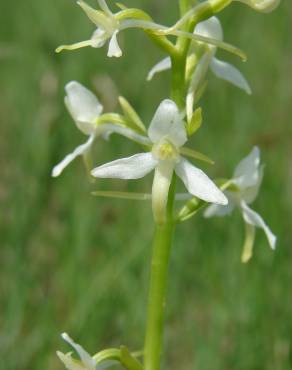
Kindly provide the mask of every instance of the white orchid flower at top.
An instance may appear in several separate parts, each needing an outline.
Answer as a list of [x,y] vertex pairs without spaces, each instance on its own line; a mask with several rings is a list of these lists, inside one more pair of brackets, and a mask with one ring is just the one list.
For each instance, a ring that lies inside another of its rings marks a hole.
[[117,364],[119,362],[112,360],[108,360],[104,361],[97,365],[97,360],[87,352],[78,344],[71,339],[67,333],[63,333],[61,336],[66,342],[72,346],[74,350],[79,354],[80,360],[72,358],[72,354],[70,353],[65,354],[57,350],[57,355],[62,362],[68,370],[103,370]]
[[146,138],[138,134],[129,128],[120,126],[116,124],[110,123],[97,124],[97,121],[103,111],[103,107],[95,95],[81,84],[76,81],[70,81],[65,87],[66,94],[65,99],[65,104],[74,121],[79,130],[89,137],[85,143],[77,147],[73,152],[69,154],[58,164],[52,169],[52,176],[55,177],[59,176],[66,167],[77,157],[86,155],[89,151],[94,143],[96,138],[100,136],[106,137],[112,133],[117,133],[124,136],[142,143],[147,142]]
[[271,248],[275,250],[276,242],[276,236],[275,236],[259,214],[252,210],[249,206],[257,197],[263,176],[263,165],[260,164],[260,152],[258,147],[254,147],[250,154],[239,163],[235,169],[233,176],[229,183],[231,186],[224,192],[229,201],[228,206],[212,205],[207,208],[204,214],[205,217],[220,216],[224,216],[230,214],[235,207],[239,208],[246,224],[246,238],[243,250],[242,259],[243,262],[247,262],[252,256],[255,233],[255,227],[262,228],[265,233]]
[[144,153],[140,153],[127,158],[119,159],[100,166],[91,171],[94,177],[104,178],[135,179],[143,177],[155,169],[155,172],[152,189],[152,204],[154,217],[157,223],[161,223],[165,222],[166,214],[166,207],[169,189],[172,177],[174,171],[183,181],[189,193],[197,197],[206,201],[223,205],[227,204],[227,198],[207,176],[203,171],[194,166],[180,155],[181,148],[187,140],[187,135],[181,115],[176,105],[173,101],[166,99],[160,104],[152,120],[148,130],[149,142],[151,146],[151,151]]
[[82,0],[76,2],[84,11],[88,17],[97,27],[89,40],[84,41],[80,42],[70,45],[63,45],[57,48],[56,51],[59,52],[64,49],[70,50],[74,50],[80,48],[88,46],[95,48],[99,48],[103,46],[109,39],[108,56],[111,57],[120,57],[122,54],[122,52],[117,41],[117,36],[118,32],[122,29],[122,24],[117,20],[115,16],[111,11],[104,0],[97,0],[101,10],[96,10],[89,6]]
[[[245,60],[245,54],[236,47],[214,39],[182,31],[178,28],[189,19],[180,20],[173,27],[168,27],[155,23],[148,14],[139,9],[127,8],[121,4],[117,4],[122,10],[116,13],[112,13],[105,0],[97,0],[101,10],[94,9],[87,4],[82,0],[80,0],[76,3],[81,7],[88,17],[97,27],[90,39],[69,45],[63,45],[57,48],[56,53],[65,50],[73,50],[89,46],[96,48],[103,47],[108,40],[109,42],[108,53],[106,54],[110,57],[118,57],[122,56],[122,51],[117,40],[117,36],[120,31],[131,28],[138,28],[148,32],[151,31],[153,37],[163,37],[169,35],[180,36],[189,38],[219,47],[237,55]],[[168,49],[174,47],[167,39]],[[196,10],[191,11],[189,17]]]
[[[199,86],[202,82],[209,67],[217,77],[229,82],[243,90],[248,94],[251,94],[251,89],[248,83],[239,70],[229,63],[220,60],[215,57],[217,48],[214,46],[206,44],[205,50],[198,62],[190,82],[187,97],[187,108],[186,106],[188,120],[190,119],[193,111],[193,106],[195,98],[195,94]],[[199,23],[194,30],[194,34],[213,39],[223,42],[223,30],[220,22],[218,18],[213,16],[205,21]],[[168,56],[153,67],[148,74],[147,79],[149,81],[158,73],[167,70],[171,68],[171,60]],[[191,58],[188,58],[189,62],[191,62]]]

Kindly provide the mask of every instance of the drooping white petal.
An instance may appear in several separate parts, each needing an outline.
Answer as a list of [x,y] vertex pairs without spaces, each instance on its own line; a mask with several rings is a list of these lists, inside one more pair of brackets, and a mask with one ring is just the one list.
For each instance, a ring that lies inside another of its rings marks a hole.
[[165,58],[152,67],[147,76],[147,81],[149,81],[158,73],[171,69],[171,58],[169,57],[167,57]]
[[108,50],[107,56],[110,57],[121,57],[122,55],[122,51],[119,46],[117,39],[117,35],[119,31],[120,30],[116,30],[113,34],[111,38],[110,38]]
[[209,218],[214,216],[223,217],[227,215],[230,215],[234,208],[234,204],[228,197],[228,204],[226,205],[212,204],[205,209],[204,216],[205,218]]
[[159,161],[155,169],[155,172],[152,189],[152,205],[153,215],[156,223],[161,224],[166,220],[166,209],[169,189],[171,182],[174,166],[174,161]]
[[260,152],[259,148],[255,146],[249,154],[249,155],[242,160],[236,167],[233,176],[234,181],[240,189],[244,189],[248,187],[255,186],[259,182],[260,178],[259,174],[260,158]]
[[218,40],[223,41],[223,30],[220,22],[218,18],[214,16],[211,17],[205,21],[198,23],[198,24],[195,28],[194,33],[203,36],[213,38]]
[[131,179],[136,179],[144,177],[147,174],[152,171],[157,164],[157,160],[153,158],[152,153],[141,153],[125,158],[116,160],[103,165],[96,168],[92,170],[91,174],[95,177],[102,178],[108,178]]
[[205,201],[218,204],[227,205],[228,201],[226,197],[221,190],[219,190],[215,184],[208,177],[203,171],[194,166],[186,160],[182,158],[175,168],[175,171],[184,183],[188,191],[193,195]]
[[276,245],[276,236],[275,236],[259,214],[251,209],[243,200],[240,204],[245,222],[246,222],[250,224],[263,229],[265,233],[268,240],[269,244],[272,249],[275,249]]
[[103,108],[96,96],[90,91],[82,85],[76,81],[70,81],[65,87],[67,95],[65,98],[65,103],[72,117],[81,131],[86,134],[89,135],[93,133],[95,129],[95,122],[97,118],[102,112]]
[[210,67],[215,76],[229,82],[234,85],[243,90],[248,94],[250,95],[251,93],[251,89],[248,82],[247,81],[239,70],[232,65],[226,62],[220,60],[214,57],[213,57],[210,64]]
[[93,143],[95,138],[95,135],[91,135],[87,141],[83,144],[77,147],[73,152],[69,154],[58,164],[53,168],[52,173],[52,177],[58,177],[67,166],[77,157],[81,155],[84,155],[89,150]]
[[57,355],[59,358],[63,363],[68,370],[85,370],[85,368],[82,364],[81,362],[76,360],[71,357],[71,354],[65,354],[59,351],[56,351]]
[[94,359],[89,355],[89,353],[84,350],[80,345],[76,343],[71,339],[67,333],[63,333],[62,336],[62,338],[74,348],[80,357],[81,361],[82,361],[86,368],[86,370],[95,370],[96,363]]
[[177,106],[173,101],[169,99],[164,99],[160,104],[154,115],[148,130],[148,134],[153,143],[159,142],[162,138],[166,138],[170,140],[173,144],[179,147],[183,145],[187,141],[187,137],[186,132],[182,118]]

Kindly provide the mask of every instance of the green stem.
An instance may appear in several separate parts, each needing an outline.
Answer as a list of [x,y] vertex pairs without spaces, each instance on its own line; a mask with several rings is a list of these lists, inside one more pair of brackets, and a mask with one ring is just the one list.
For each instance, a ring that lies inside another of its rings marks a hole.
[[[163,345],[163,331],[164,327],[165,311],[169,261],[173,235],[176,223],[173,217],[173,208],[174,204],[176,176],[174,174],[169,193],[167,208],[167,220],[165,224],[161,225],[156,225],[153,245],[151,269],[150,285],[148,299],[148,306],[146,332],[144,350],[144,370],[160,370],[161,356]],[[170,53],[172,61],[172,80],[171,97],[182,111],[185,106],[185,88],[186,90],[185,78],[187,51],[184,43],[182,46],[176,45],[176,53]],[[190,4],[190,0],[179,0],[180,9],[182,16],[188,9]]]
[[167,286],[168,269],[170,253],[175,225],[173,218],[173,207],[175,192],[175,176],[174,176],[169,194],[167,213],[167,222],[162,225],[156,225],[153,246],[151,268],[151,274],[148,301],[148,310],[146,332],[144,352],[144,366],[145,370],[159,370],[161,357],[163,338],[163,332],[165,312],[165,305]]

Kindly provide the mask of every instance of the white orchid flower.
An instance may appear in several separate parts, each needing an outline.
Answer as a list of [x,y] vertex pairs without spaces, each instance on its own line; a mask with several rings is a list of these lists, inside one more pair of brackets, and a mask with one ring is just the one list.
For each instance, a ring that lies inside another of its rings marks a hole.
[[107,360],[99,364],[98,365],[94,355],[93,357],[87,352],[78,344],[71,339],[67,333],[63,333],[61,336],[66,342],[72,346],[74,350],[79,354],[80,360],[72,358],[72,354],[70,353],[65,354],[57,350],[57,355],[62,362],[68,370],[103,370],[107,368],[117,364],[117,361]]
[[262,228],[266,235],[269,244],[272,249],[275,249],[276,243],[276,236],[275,236],[259,214],[252,210],[249,206],[257,197],[263,176],[263,165],[260,164],[260,152],[258,147],[254,147],[250,154],[239,163],[234,172],[233,178],[230,181],[231,187],[224,192],[229,201],[228,206],[212,205],[207,208],[204,214],[205,217],[220,216],[224,216],[230,214],[235,207],[239,208],[247,227],[246,241],[243,249],[242,260],[243,262],[247,262],[252,256],[254,239],[255,227]]
[[104,0],[97,0],[101,10],[96,10],[89,6],[82,0],[76,2],[83,10],[91,21],[98,27],[94,32],[89,40],[84,41],[80,42],[70,45],[63,45],[57,48],[56,51],[59,52],[64,49],[70,50],[74,50],[80,48],[88,46],[95,48],[99,48],[103,46],[109,39],[108,56],[111,57],[120,57],[122,54],[122,52],[117,41],[117,35],[119,31],[123,28],[121,23],[117,20],[115,16],[111,11]]
[[[209,67],[214,74],[215,76],[229,82],[243,90],[248,94],[251,94],[251,89],[248,83],[239,70],[229,63],[220,60],[215,57],[217,48],[211,45],[207,45],[206,50],[200,59],[197,65],[189,86],[187,97],[187,108],[186,106],[188,121],[192,114],[196,91],[204,78]],[[194,34],[212,39],[215,39],[221,42],[223,41],[223,30],[220,22],[218,18],[213,16],[207,20],[199,23],[194,30]],[[147,79],[148,81],[152,79],[156,73],[171,69],[171,60],[168,56],[153,67],[148,74]]]
[[95,168],[92,172],[93,176],[101,178],[136,179],[143,177],[155,169],[155,172],[152,189],[152,203],[154,216],[157,223],[163,223],[165,219],[166,206],[171,179],[174,171],[183,181],[189,193],[205,201],[224,205],[228,203],[225,196],[207,176],[203,171],[194,166],[180,155],[180,148],[184,145],[187,140],[187,135],[181,115],[176,105],[173,101],[166,99],[160,104],[152,120],[148,130],[149,142],[151,146],[151,151],[145,153],[141,153],[125,158],[116,160]]
[[73,50],[89,46],[95,48],[99,48],[105,45],[106,42],[109,41],[108,51],[107,55],[110,57],[118,57],[122,56],[122,51],[117,40],[117,36],[120,31],[131,28],[138,28],[147,31],[151,31],[153,36],[162,37],[168,35],[180,36],[203,42],[207,44],[214,45],[237,55],[244,59],[246,58],[244,53],[236,47],[214,39],[197,34],[197,35],[180,30],[179,27],[181,26],[182,20],[178,21],[173,27],[167,27],[153,22],[148,14],[140,10],[128,8],[120,4],[117,4],[122,10],[116,13],[112,13],[105,0],[97,0],[101,10],[94,9],[87,4],[82,0],[80,0],[76,3],[81,7],[88,17],[97,27],[90,39],[69,45],[63,45],[57,48],[55,52],[59,52],[65,49],[68,50]]
[[66,94],[65,99],[65,104],[75,123],[79,130],[89,137],[85,143],[77,147],[73,152],[69,154],[58,164],[52,169],[52,176],[55,177],[59,176],[62,172],[76,157],[85,155],[88,153],[97,137],[102,136],[106,138],[112,133],[117,133],[124,136],[142,143],[148,142],[143,136],[136,133],[131,129],[114,124],[111,123],[97,124],[97,121],[103,110],[103,107],[95,95],[81,84],[75,81],[70,81],[65,87]]

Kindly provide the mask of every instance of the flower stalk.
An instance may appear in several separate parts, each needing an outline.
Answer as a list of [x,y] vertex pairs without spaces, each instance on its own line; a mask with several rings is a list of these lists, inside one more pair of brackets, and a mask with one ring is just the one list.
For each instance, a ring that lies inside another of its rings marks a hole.
[[[151,268],[150,283],[148,297],[147,318],[145,339],[144,348],[144,370],[160,370],[161,356],[163,345],[163,339],[165,315],[166,299],[168,277],[169,263],[173,237],[176,223],[173,216],[173,208],[175,195],[176,177],[174,173],[168,197],[167,210],[167,219],[165,223],[161,225],[156,225],[153,243],[152,252]],[[172,83],[171,94],[172,98],[180,109],[184,107],[185,85],[185,79],[186,57],[178,53],[172,56]],[[181,12],[187,11],[188,5],[188,0],[180,0],[180,8]]]
[[169,262],[172,242],[175,227],[175,223],[173,219],[173,207],[175,191],[175,176],[174,174],[168,198],[167,217],[167,221],[161,225],[156,225],[153,244],[151,266],[151,273],[148,300],[146,331],[144,349],[144,366],[145,370],[160,370],[161,355],[162,351],[165,313],[165,306],[167,287]]

